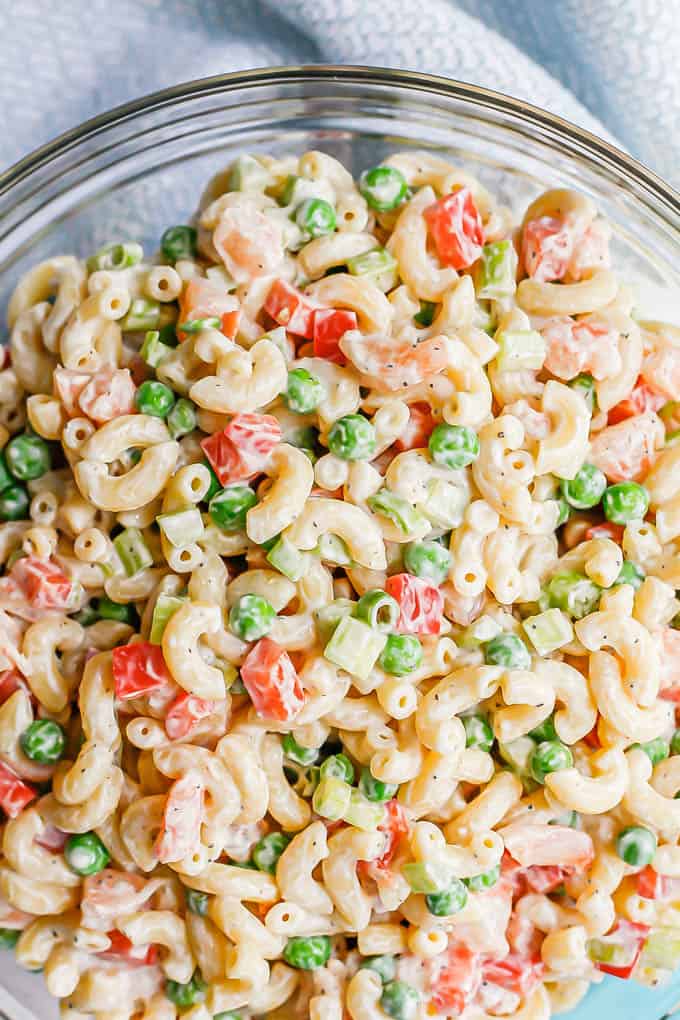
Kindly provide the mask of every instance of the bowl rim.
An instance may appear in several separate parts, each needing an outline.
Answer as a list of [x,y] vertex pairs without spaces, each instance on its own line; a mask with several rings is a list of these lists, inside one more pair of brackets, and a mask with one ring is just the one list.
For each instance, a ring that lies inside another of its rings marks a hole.
[[111,108],[82,122],[32,151],[0,174],[0,196],[19,184],[31,174],[80,143],[113,126],[139,114],[159,109],[193,97],[281,83],[293,83],[306,80],[385,86],[396,85],[413,91],[430,92],[513,114],[526,122],[531,122],[570,142],[580,143],[591,158],[600,158],[618,172],[625,171],[635,183],[668,208],[671,213],[680,215],[680,192],[640,161],[604,139],[564,118],[525,101],[500,92],[451,78],[414,71],[367,65],[310,64],[263,67],[203,77],[158,90]]

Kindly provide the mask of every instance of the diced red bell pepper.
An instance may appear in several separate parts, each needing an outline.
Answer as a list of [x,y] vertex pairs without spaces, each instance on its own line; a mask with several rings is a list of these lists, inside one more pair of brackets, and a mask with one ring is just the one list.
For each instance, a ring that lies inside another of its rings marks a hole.
[[61,571],[57,565],[50,560],[44,560],[34,556],[29,556],[18,559],[12,568],[10,575],[20,588],[29,603],[34,609],[57,610],[65,610],[70,608],[74,587],[72,580]]
[[560,280],[565,276],[573,250],[573,236],[561,220],[547,215],[527,222],[522,233],[521,260],[528,276],[540,282]]
[[38,795],[37,791],[31,786],[23,781],[10,769],[0,762],[0,807],[10,819],[16,818],[28,804],[32,802]]
[[296,670],[287,652],[274,641],[266,637],[259,640],[250,651],[241,667],[241,679],[249,694],[258,716],[279,721],[288,721],[296,716],[304,704],[304,691]]
[[409,406],[409,420],[405,428],[395,442],[394,446],[399,452],[419,448],[426,447],[430,435],[435,426],[435,421],[432,415],[431,409],[428,404],[420,402]]
[[629,951],[627,962],[623,965],[616,965],[600,961],[594,961],[596,968],[604,973],[623,979],[630,978],[639,960],[646,939],[650,931],[649,926],[628,921],[624,919],[619,919],[612,930],[604,937],[603,941],[613,941]]
[[383,879],[389,875],[392,863],[400,849],[403,841],[409,835],[409,824],[405,811],[397,800],[393,798],[385,804],[385,816],[378,827],[379,831],[384,832],[387,838],[382,853],[379,857],[369,861],[359,861],[357,865],[359,873],[375,880]]
[[313,322],[313,347],[314,355],[341,365],[346,364],[346,359],[339,347],[339,341],[347,331],[358,329],[358,321],[355,312],[344,309],[318,309],[314,311]]
[[290,332],[308,339],[312,339],[313,333],[314,306],[310,302],[301,292],[284,280],[278,279],[272,285],[267,296],[264,306],[265,311],[280,325],[284,326]]
[[510,952],[505,958],[498,960],[487,960],[482,967],[482,979],[520,995],[524,1000],[542,979],[545,969],[545,965],[539,957],[535,958]]
[[106,933],[111,943],[110,947],[106,950],[96,954],[101,959],[116,962],[124,961],[129,966],[147,966],[155,964],[158,959],[158,948],[154,945],[135,946],[121,931],[114,929]]
[[656,900],[657,899],[664,899],[670,895],[674,885],[674,879],[661,875],[652,868],[651,865],[647,865],[642,871],[638,872],[635,878],[636,888],[639,895],[644,898]]
[[220,483],[224,486],[251,476],[244,466],[239,455],[238,451],[231,440],[225,436],[224,432],[220,431],[209,436],[202,440],[200,444]]
[[627,397],[609,410],[607,419],[608,425],[614,425],[630,417],[650,411],[655,412],[661,408],[667,401],[666,397],[650,388],[640,376],[635,387]]
[[430,985],[431,995],[428,1007],[437,1013],[443,1013],[447,1016],[458,1016],[470,1006],[478,992],[482,981],[482,956],[474,952],[463,943],[450,943],[443,964],[437,956],[430,963],[431,972]]
[[112,652],[112,666],[116,697],[121,700],[133,698],[157,691],[173,682],[165,663],[161,646],[147,642],[137,642],[114,648]]
[[170,705],[165,718],[165,727],[168,737],[173,740],[180,740],[190,735],[200,721],[208,716],[215,710],[216,702],[198,697],[183,691]]
[[484,241],[484,233],[482,220],[471,191],[468,187],[463,186],[426,208],[423,214],[436,249],[440,262],[459,270],[469,267],[480,257]]
[[272,451],[281,442],[282,432],[279,421],[272,415],[253,413],[242,413],[234,416],[224,430],[225,437],[230,440],[237,452],[243,466],[251,474],[257,473],[263,470]]
[[624,531],[625,529],[623,525],[610,522],[602,522],[588,528],[585,533],[585,540],[606,538],[612,540],[618,544],[622,542]]
[[439,634],[444,607],[444,597],[439,589],[421,578],[405,573],[388,576],[384,589],[399,603],[400,613],[396,628],[399,633],[430,635]]
[[528,887],[534,893],[550,893],[563,883],[564,879],[573,875],[575,870],[573,866],[547,865],[534,865],[524,869],[524,877]]

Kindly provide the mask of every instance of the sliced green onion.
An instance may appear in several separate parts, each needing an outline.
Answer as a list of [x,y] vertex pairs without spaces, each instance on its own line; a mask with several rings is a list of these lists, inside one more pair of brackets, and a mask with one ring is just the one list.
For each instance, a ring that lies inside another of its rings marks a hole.
[[144,342],[140,350],[140,356],[150,367],[155,368],[159,365],[161,361],[171,353],[173,348],[160,341],[160,332],[157,330],[150,330],[146,333]]
[[158,329],[160,322],[161,307],[159,302],[144,298],[134,298],[126,315],[120,322],[121,329],[125,332],[132,332],[154,330]]
[[514,294],[516,287],[516,274],[518,261],[516,252],[511,240],[507,239],[484,245],[478,267],[478,273],[476,281],[478,299],[486,299],[495,300],[510,297]]
[[386,517],[393,523],[405,534],[424,533],[430,530],[428,521],[410,502],[386,488],[382,488],[374,495],[368,498],[367,503],[371,510]]
[[194,334],[210,328],[220,330],[221,328],[221,319],[215,316],[211,316],[186,321],[178,324],[177,329],[182,332],[189,334]]
[[89,257],[86,264],[89,272],[100,270],[119,270],[131,267],[139,263],[143,257],[143,249],[141,245],[135,242],[122,243],[109,245],[101,249],[94,255]]
[[354,612],[356,618],[363,621],[376,630],[388,632],[395,629],[400,613],[399,605],[393,597],[380,589],[373,589],[361,596],[356,605]]

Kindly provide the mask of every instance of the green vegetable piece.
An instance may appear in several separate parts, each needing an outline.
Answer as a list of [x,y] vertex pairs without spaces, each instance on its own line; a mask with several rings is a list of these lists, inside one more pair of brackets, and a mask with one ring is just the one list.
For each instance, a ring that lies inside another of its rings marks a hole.
[[375,430],[372,424],[364,416],[357,414],[349,414],[337,420],[330,429],[327,440],[329,449],[335,456],[345,460],[353,460],[370,459],[374,455],[376,447]]
[[161,418],[166,418],[175,403],[175,396],[172,390],[163,383],[153,380],[147,380],[140,385],[135,396],[135,404],[140,413]]
[[564,498],[560,497],[556,500],[559,509],[556,527],[561,527],[569,519],[572,509],[568,503]]
[[135,528],[127,528],[113,539],[113,544],[127,575],[132,576],[141,570],[153,565],[153,557],[150,552],[139,529]]
[[207,329],[221,330],[221,319],[216,316],[208,316],[194,319],[179,323],[177,328],[182,332],[188,334],[195,334]]
[[670,752],[673,756],[680,753],[680,729],[676,729],[671,739],[670,746]]
[[132,604],[117,603],[105,596],[100,596],[95,603],[96,611],[99,618],[125,623],[132,626],[136,624],[138,619],[136,611]]
[[158,329],[160,324],[161,307],[159,302],[143,298],[134,298],[126,315],[120,322],[121,329],[125,332],[144,332]]
[[499,665],[509,669],[529,669],[531,665],[531,656],[524,642],[516,634],[504,632],[497,635],[487,642],[484,647],[485,663],[489,665]]
[[0,521],[4,521],[23,520],[28,518],[29,514],[30,498],[26,489],[21,485],[16,484],[5,488],[0,494]]
[[398,169],[388,166],[377,166],[363,172],[359,181],[359,189],[370,208],[380,212],[386,212],[394,209],[406,200],[408,193],[408,184],[402,173]]
[[569,504],[576,509],[589,509],[599,504],[607,487],[607,481],[603,472],[592,464],[584,463],[572,480],[562,479],[561,484],[562,494]]
[[187,601],[186,597],[174,596],[162,593],[158,597],[154,606],[149,639],[151,643],[159,645],[161,644],[164,631],[169,621],[172,617]]
[[4,452],[0,452],[0,492],[14,485],[15,481],[8,468]]
[[65,859],[68,865],[76,874],[86,877],[96,874],[105,868],[110,863],[110,856],[107,849],[95,832],[89,832],[70,836],[65,845],[64,852]]
[[457,913],[465,907],[468,899],[468,890],[464,883],[459,878],[453,878],[449,887],[445,891],[427,894],[425,900],[428,911],[435,916],[450,916]]
[[416,510],[410,502],[386,488],[382,488],[374,495],[368,498],[367,503],[371,510],[388,518],[405,534],[409,534],[429,530],[429,522],[420,511]]
[[570,571],[554,575],[547,586],[546,592],[550,605],[563,610],[575,619],[580,619],[594,611],[598,605],[602,592],[598,585],[585,576],[574,571]]
[[64,729],[56,722],[49,719],[40,719],[33,722],[22,733],[20,737],[20,746],[26,756],[32,760],[44,764],[54,764],[63,757],[66,743]]
[[346,755],[341,754],[332,755],[325,759],[320,767],[320,773],[322,778],[326,778],[331,777],[340,779],[347,783],[352,784],[354,780],[354,768],[352,763]]
[[291,411],[301,414],[308,414],[314,411],[323,400],[326,394],[326,388],[319,378],[304,368],[295,368],[288,372],[287,388],[284,397],[285,403]]
[[602,498],[603,509],[606,517],[611,522],[624,525],[633,520],[640,520],[644,518],[649,507],[649,496],[647,490],[641,485],[635,482],[630,481],[613,484],[606,489]]
[[451,562],[451,555],[448,549],[436,541],[429,540],[408,543],[404,549],[403,560],[405,569],[411,574],[430,581],[437,586],[441,585],[447,580]]
[[413,635],[389,635],[387,641],[379,659],[380,666],[386,673],[396,676],[404,676],[414,671],[421,664],[423,657],[423,648],[418,638]]
[[363,621],[373,628],[382,631],[388,632],[395,628],[400,614],[400,609],[396,600],[384,591],[379,589],[372,589],[359,598],[354,611],[355,617]]
[[245,1020],[244,1014],[239,1011],[233,1011],[229,1010],[231,1011],[221,1012],[214,1016],[213,1020]]
[[592,376],[588,374],[580,374],[569,381],[568,385],[581,394],[590,412],[594,411],[597,402],[596,399],[595,382]]
[[161,251],[164,258],[168,261],[174,263],[179,260],[196,258],[197,250],[197,232],[193,227],[185,225],[177,225],[166,229],[161,238]]
[[181,397],[170,410],[165,421],[173,439],[178,439],[190,433],[196,429],[197,425],[197,417],[196,408],[192,401],[185,397]]
[[296,582],[304,576],[308,567],[309,557],[294,546],[288,539],[281,537],[272,547],[267,554],[267,561],[291,581]]
[[499,371],[537,370],[541,368],[546,355],[546,346],[545,341],[541,334],[533,329],[524,330],[500,331],[496,334],[496,341],[498,345],[498,351],[496,355],[496,364]]
[[478,748],[486,752],[491,752],[495,739],[493,730],[487,719],[479,715],[464,716],[462,720],[465,729],[466,737],[466,747],[473,747]]
[[40,436],[25,433],[14,437],[8,442],[5,448],[4,453],[6,464],[12,475],[19,481],[27,481],[37,479],[51,469],[51,459],[49,446]]
[[197,968],[189,982],[183,984],[169,979],[165,983],[165,996],[179,1008],[187,1008],[203,1001],[208,987]]
[[205,893],[191,888],[185,887],[184,891],[186,903],[190,912],[200,916],[206,916],[210,897]]
[[213,521],[221,530],[231,533],[245,530],[247,513],[258,501],[255,493],[246,483],[235,483],[217,491],[209,500],[209,514]]
[[451,870],[449,866],[437,859],[408,862],[402,866],[402,873],[414,893],[421,894],[428,894],[440,892],[449,886],[451,879]]
[[13,950],[17,943],[21,934],[20,930],[4,928],[0,928],[0,949],[7,950]]
[[473,892],[481,892],[493,887],[498,881],[500,877],[500,866],[497,866],[487,872],[463,880],[468,889]]
[[301,203],[295,211],[295,221],[302,233],[304,241],[333,233],[336,228],[336,214],[332,205],[324,199],[318,198],[308,198]]
[[282,738],[282,746],[285,756],[298,764],[306,766],[315,763],[319,756],[319,749],[303,747],[294,738],[291,733],[285,733]]
[[391,955],[385,954],[378,956],[370,956],[363,959],[359,966],[359,969],[369,969],[375,971],[379,976],[383,985],[396,977],[397,969],[397,963],[395,957]]
[[332,820],[342,819],[349,807],[352,791],[351,786],[342,779],[332,776],[324,777],[320,775],[318,784],[313,792],[312,803],[314,811],[322,817]]
[[346,617],[352,614],[356,605],[354,601],[344,598],[339,598],[334,600],[326,606],[321,607],[313,612],[317,633],[321,642],[325,644],[329,642],[340,622]]
[[276,613],[272,605],[261,596],[253,594],[246,594],[239,598],[232,607],[229,614],[229,623],[233,632],[244,641],[255,641],[264,636],[270,631],[276,618]]
[[231,165],[228,180],[228,191],[263,191],[269,182],[269,174],[267,170],[257,159],[250,155],[244,153]]
[[165,538],[176,548],[180,548],[197,541],[204,535],[204,527],[201,513],[198,508],[194,507],[190,509],[180,510],[156,516],[156,522]]
[[511,240],[506,239],[484,245],[478,266],[477,281],[477,297],[481,300],[495,300],[510,297],[514,294],[516,288],[517,254]]
[[252,854],[252,859],[258,870],[271,874],[275,874],[278,861],[283,852],[290,842],[290,837],[281,832],[274,832],[266,835],[260,839],[253,849]]
[[547,774],[569,768],[573,766],[573,755],[568,746],[559,741],[546,740],[538,744],[530,760],[531,774],[536,781],[543,784]]
[[431,326],[434,320],[436,314],[437,306],[434,302],[420,300],[420,310],[413,317],[415,322],[420,326],[425,328]]
[[539,655],[547,655],[569,643],[574,636],[572,624],[566,614],[558,608],[550,608],[542,613],[525,618],[522,622],[522,626],[532,644]]
[[384,633],[373,629],[361,621],[348,616],[342,616],[324,650],[324,657],[349,673],[363,680],[368,677],[385,645],[387,638]]
[[135,242],[112,244],[102,248],[94,255],[87,259],[87,268],[90,273],[100,270],[111,270],[115,271],[131,267],[139,263],[143,257],[143,249],[141,245]]
[[633,825],[625,828],[618,834],[616,842],[616,850],[618,855],[625,863],[637,868],[642,868],[650,864],[656,852],[657,846],[657,839],[654,833],[645,827]]
[[669,757],[670,751],[670,747],[669,742],[660,737],[658,737],[647,742],[636,744],[634,746],[639,748],[645,752],[654,766]]
[[670,971],[675,971],[680,963],[680,937],[676,928],[668,927],[658,927],[650,932],[645,942],[641,959],[641,966]]
[[385,292],[396,286],[398,265],[397,260],[386,249],[376,248],[370,251],[347,260],[347,268],[350,275],[361,276],[367,276],[376,287]]
[[416,988],[405,982],[397,980],[393,980],[384,985],[380,1000],[380,1004],[385,1013],[394,1020],[415,1020],[419,1011],[420,996]]
[[369,800],[378,803],[383,803],[393,798],[396,794],[398,790],[398,785],[384,782],[377,779],[371,774],[369,767],[365,766],[362,770],[359,782],[359,791]]
[[441,423],[434,428],[429,438],[428,445],[431,456],[435,463],[453,470],[459,470],[473,463],[478,457],[480,450],[479,438],[475,432],[466,426],[452,425]]
[[530,731],[529,736],[538,743],[548,741],[556,741],[558,738],[554,723],[554,715],[552,714],[545,719],[545,720],[532,730]]
[[626,584],[630,584],[636,591],[641,586],[645,578],[644,572],[634,563],[628,560],[624,560],[621,570],[615,582],[615,585]]
[[145,362],[152,368],[156,368],[164,358],[171,353],[172,348],[161,341],[159,330],[148,330],[145,335],[145,339],[140,350],[140,355]]
[[330,937],[323,935],[306,937],[296,937],[289,939],[283,953],[284,960],[292,967],[303,970],[314,970],[325,965],[330,956],[331,948]]

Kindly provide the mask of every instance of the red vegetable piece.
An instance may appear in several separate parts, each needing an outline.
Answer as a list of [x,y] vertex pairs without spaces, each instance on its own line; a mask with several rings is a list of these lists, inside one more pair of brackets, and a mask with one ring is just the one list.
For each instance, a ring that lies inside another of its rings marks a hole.
[[252,413],[242,413],[234,416],[224,430],[224,435],[233,445],[244,469],[250,476],[263,470],[272,451],[281,442],[282,434],[281,427],[277,419],[272,415]]
[[604,973],[623,979],[628,979],[634,971],[639,959],[646,939],[650,930],[649,926],[628,921],[620,918],[605,938],[621,944],[628,949],[630,954],[627,963],[621,966],[600,962],[595,962],[595,966]]
[[150,966],[158,961],[158,948],[154,945],[144,945],[136,946],[120,931],[115,929],[106,933],[111,943],[108,949],[97,954],[100,959],[118,962],[123,961],[129,966]]
[[520,995],[524,1000],[541,980],[545,971],[545,964],[539,959],[511,952],[501,960],[487,960],[482,967],[482,979]]
[[435,425],[435,421],[432,415],[430,405],[419,402],[409,406],[409,420],[404,430],[394,443],[394,447],[399,451],[403,451],[426,447],[430,435]]
[[395,629],[400,633],[430,635],[439,633],[444,606],[443,595],[439,589],[421,578],[405,573],[401,573],[388,578],[384,590],[397,600],[400,608],[400,615]]
[[147,642],[137,642],[114,648],[112,652],[112,665],[116,697],[121,700],[125,700],[154,692],[173,682],[166,666],[161,646]]
[[649,411],[656,412],[667,402],[667,398],[662,394],[656,392],[646,384],[642,377],[639,377],[635,386],[629,396],[610,409],[607,420],[608,425],[614,425],[626,419]]
[[482,220],[471,191],[468,187],[460,187],[452,193],[440,199],[425,209],[424,217],[441,263],[459,270],[469,267],[480,257],[484,241],[484,233]]
[[432,974],[430,981],[431,995],[430,1004],[434,1011],[450,1016],[456,1016],[464,1012],[474,999],[481,985],[482,977],[481,955],[474,952],[462,943],[454,942],[448,946],[443,964],[438,956],[431,962]]
[[528,276],[540,282],[548,282],[562,279],[566,273],[573,249],[573,236],[562,221],[551,216],[543,216],[526,223],[522,235],[521,260]]
[[62,572],[60,568],[50,560],[43,560],[33,555],[17,560],[11,571],[11,577],[18,585],[29,603],[34,609],[57,610],[69,609],[74,589],[72,580]]
[[266,637],[259,640],[248,654],[241,668],[241,677],[258,715],[280,721],[287,721],[295,717],[304,704],[304,692],[296,670],[287,652],[271,639]]
[[346,359],[339,347],[339,341],[347,331],[358,329],[358,322],[356,314],[352,311],[344,309],[318,309],[314,311],[313,324],[313,345],[314,355],[336,363],[342,365],[346,364]]
[[264,305],[265,310],[278,324],[283,326],[290,332],[308,339],[312,339],[313,331],[314,307],[302,293],[284,280],[278,279],[271,286]]
[[0,807],[10,819],[16,818],[28,804],[32,802],[38,795],[36,790],[31,786],[23,781],[4,764],[0,762]]
[[215,710],[216,702],[183,692],[171,703],[165,718],[165,727],[167,735],[173,740],[179,740],[190,735],[200,721],[208,716]]

